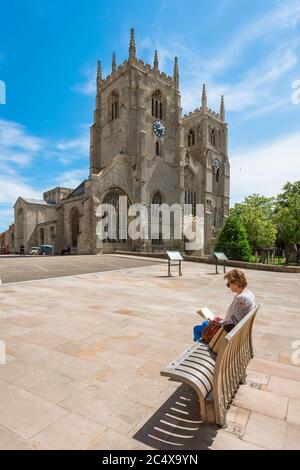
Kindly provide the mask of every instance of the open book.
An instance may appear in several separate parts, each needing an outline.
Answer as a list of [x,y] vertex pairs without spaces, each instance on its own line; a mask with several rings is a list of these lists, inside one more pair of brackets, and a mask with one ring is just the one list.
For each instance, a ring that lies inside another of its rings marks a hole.
[[214,320],[216,316],[215,315],[208,307],[202,307],[196,312],[205,319],[208,320]]

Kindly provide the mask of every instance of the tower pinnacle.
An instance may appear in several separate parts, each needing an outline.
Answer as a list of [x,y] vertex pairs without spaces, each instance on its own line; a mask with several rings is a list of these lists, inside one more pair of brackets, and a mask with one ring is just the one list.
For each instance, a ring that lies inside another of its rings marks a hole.
[[173,78],[178,89],[179,85],[179,72],[178,59],[179,58],[175,57],[174,62],[174,69]]
[[117,67],[116,62],[116,55],[114,51],[112,59],[112,73],[114,73],[115,72]]
[[102,78],[101,62],[99,61],[98,60],[97,67],[97,85],[100,85]]
[[159,66],[158,55],[157,49],[156,51],[155,49],[154,62],[154,68],[157,72]]
[[224,121],[225,123],[225,108],[224,97],[222,94],[221,99],[220,113],[220,117],[223,123]]
[[129,55],[129,59],[132,61],[136,59],[136,55],[135,38],[135,32],[134,28],[131,28],[130,33],[130,38]]
[[207,111],[207,101],[206,86],[207,85],[203,84],[202,97],[202,111],[205,112]]

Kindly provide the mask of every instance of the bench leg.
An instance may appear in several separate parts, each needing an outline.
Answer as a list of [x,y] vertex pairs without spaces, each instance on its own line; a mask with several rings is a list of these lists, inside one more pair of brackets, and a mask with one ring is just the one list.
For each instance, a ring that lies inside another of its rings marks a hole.
[[207,401],[206,402],[206,421],[210,424],[216,424],[216,418],[215,413],[214,404],[213,400],[209,400]]
[[239,385],[242,385],[246,383],[246,371],[241,378],[239,383],[241,384]]
[[198,397],[200,409],[200,414],[201,420],[206,421],[207,421],[207,417],[205,401],[202,395],[202,394],[197,393]]

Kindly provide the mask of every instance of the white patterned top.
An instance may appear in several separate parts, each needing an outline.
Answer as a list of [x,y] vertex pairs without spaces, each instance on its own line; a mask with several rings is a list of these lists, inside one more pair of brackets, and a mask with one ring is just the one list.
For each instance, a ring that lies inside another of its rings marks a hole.
[[237,324],[249,313],[251,309],[255,307],[256,303],[255,297],[253,293],[248,289],[244,289],[240,294],[237,294],[232,302],[229,306],[226,314],[224,318],[222,323],[232,323]]

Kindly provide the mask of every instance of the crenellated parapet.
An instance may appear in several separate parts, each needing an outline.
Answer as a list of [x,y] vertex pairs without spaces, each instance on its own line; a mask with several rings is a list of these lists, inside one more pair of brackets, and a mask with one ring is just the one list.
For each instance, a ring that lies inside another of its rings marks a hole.
[[159,79],[169,86],[176,86],[176,81],[170,76],[165,73],[160,71],[161,70],[156,69],[149,64],[144,62],[140,59],[137,59],[134,63],[130,64],[128,60],[125,60],[115,71],[108,75],[99,83],[100,89],[104,90],[105,89],[119,78],[124,75],[127,71],[129,67],[133,67],[144,73],[145,73],[149,76],[152,76],[155,80]]
[[202,107],[198,108],[194,109],[196,110],[190,112],[186,114],[184,114],[183,119],[191,117],[198,116],[198,118],[200,113],[202,115],[206,115],[222,122],[221,117],[222,116],[218,113],[209,108],[204,111]]
[[134,30],[132,28],[130,34],[129,57],[121,65],[117,66],[115,53],[113,53],[112,64],[112,72],[103,79],[98,73],[97,83],[98,91],[104,90],[106,88],[114,82],[126,72],[131,67],[135,68],[148,76],[152,76],[155,80],[160,79],[163,83],[173,87],[178,88],[179,84],[179,75],[178,58],[175,58],[174,71],[174,76],[172,77],[164,72],[160,71],[159,68],[158,52],[155,51],[153,66],[136,57],[135,39]]

